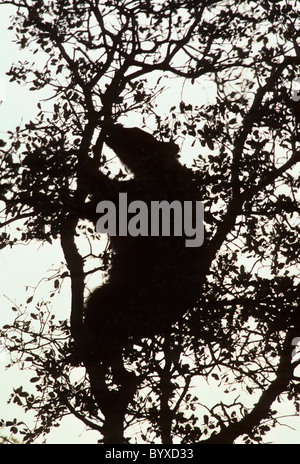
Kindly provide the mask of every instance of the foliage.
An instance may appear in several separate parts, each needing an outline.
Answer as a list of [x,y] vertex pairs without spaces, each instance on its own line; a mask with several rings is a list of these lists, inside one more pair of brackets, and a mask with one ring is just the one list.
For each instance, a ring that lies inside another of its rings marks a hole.
[[[299,335],[299,195],[299,103],[293,92],[300,61],[299,14],[294,1],[214,1],[170,0],[166,2],[101,0],[69,1],[14,0],[1,3],[17,6],[12,24],[19,46],[31,53],[32,62],[16,62],[7,73],[12,81],[28,84],[31,91],[49,90],[49,101],[38,104],[37,118],[9,134],[8,148],[1,147],[1,199],[5,204],[5,218],[2,223],[1,247],[37,240],[51,242],[59,237],[65,255],[68,272],[61,272],[59,279],[72,278],[72,310],[71,325],[54,317],[40,303],[30,315],[17,308],[15,324],[2,328],[14,361],[34,371],[35,393],[28,393],[21,387],[14,389],[12,401],[37,415],[36,427],[30,430],[20,424],[24,442],[32,442],[58,424],[63,416],[72,414],[89,427],[103,433],[104,417],[92,396],[93,376],[84,372],[74,382],[74,373],[82,372],[72,357],[70,330],[75,341],[82,317],[84,282],[91,271],[87,266],[92,254],[98,270],[107,268],[107,255],[104,264],[92,250],[98,239],[91,226],[79,220],[91,218],[85,206],[92,192],[81,175],[81,168],[90,156],[106,173],[110,174],[109,155],[103,146],[102,123],[109,117],[128,126],[133,119],[162,139],[175,138],[183,153],[190,151],[194,156],[193,166],[203,193],[207,234],[204,249],[203,271],[207,282],[199,291],[199,302],[174,329],[171,339],[141,340],[123,355],[126,370],[134,373],[134,392],[128,401],[124,431],[127,442],[231,443],[240,436],[247,443],[260,441],[277,420],[273,402],[282,394],[293,401],[299,413],[299,384],[293,374],[297,362],[291,362],[294,338]],[[220,398],[228,395],[228,403],[216,398],[215,404],[205,403],[200,390],[192,388],[206,383],[219,388]],[[121,401],[122,388],[117,389],[112,375],[105,378],[108,399]],[[183,92],[172,92],[173,100],[165,112],[159,103],[169,87],[176,84]],[[210,102],[203,103],[199,90],[210,80],[216,92]],[[77,249],[78,237],[91,244],[91,253],[81,257]],[[184,86],[193,88],[193,101],[185,100]]]

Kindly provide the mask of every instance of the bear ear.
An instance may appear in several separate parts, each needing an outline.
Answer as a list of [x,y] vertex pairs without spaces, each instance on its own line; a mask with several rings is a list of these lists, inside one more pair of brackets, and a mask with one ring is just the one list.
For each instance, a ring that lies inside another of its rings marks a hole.
[[171,141],[169,142],[164,142],[164,147],[165,151],[166,151],[170,154],[174,156],[178,154],[179,150],[179,147],[175,142]]

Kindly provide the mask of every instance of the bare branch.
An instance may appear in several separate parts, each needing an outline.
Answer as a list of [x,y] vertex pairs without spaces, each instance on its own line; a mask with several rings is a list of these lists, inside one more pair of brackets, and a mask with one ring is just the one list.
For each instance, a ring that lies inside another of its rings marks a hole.
[[282,393],[286,391],[290,382],[293,378],[293,373],[295,366],[295,364],[291,362],[292,350],[292,341],[296,334],[294,330],[287,333],[282,349],[280,360],[277,372],[276,378],[262,394],[259,400],[251,412],[238,422],[232,423],[218,434],[214,434],[208,439],[200,442],[204,444],[232,444],[237,437],[246,434],[250,434],[255,426],[256,428],[261,421],[269,416],[271,406],[278,396]]

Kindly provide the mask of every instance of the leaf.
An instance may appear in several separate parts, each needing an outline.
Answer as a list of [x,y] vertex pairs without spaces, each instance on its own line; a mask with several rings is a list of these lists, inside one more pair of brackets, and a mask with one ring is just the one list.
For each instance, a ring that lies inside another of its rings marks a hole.
[[39,377],[34,377],[30,379],[30,381],[31,383],[35,383],[39,381]]
[[22,406],[22,403],[19,397],[20,396],[15,396],[13,400],[13,403],[18,404],[16,405]]

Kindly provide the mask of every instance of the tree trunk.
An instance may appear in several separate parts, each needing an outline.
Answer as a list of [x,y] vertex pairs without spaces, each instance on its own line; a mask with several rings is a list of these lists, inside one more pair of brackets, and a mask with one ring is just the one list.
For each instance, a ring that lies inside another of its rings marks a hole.
[[124,443],[124,421],[128,406],[132,399],[136,391],[138,380],[134,373],[129,373],[124,367],[120,352],[120,356],[115,359],[112,368],[113,377],[118,389],[113,391],[108,389],[105,382],[105,368],[102,366],[86,366],[90,381],[92,393],[96,401],[99,408],[104,415],[105,419],[102,431],[104,444],[120,444]]

